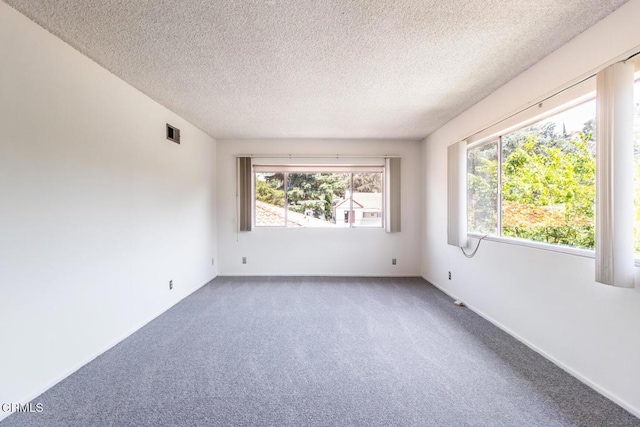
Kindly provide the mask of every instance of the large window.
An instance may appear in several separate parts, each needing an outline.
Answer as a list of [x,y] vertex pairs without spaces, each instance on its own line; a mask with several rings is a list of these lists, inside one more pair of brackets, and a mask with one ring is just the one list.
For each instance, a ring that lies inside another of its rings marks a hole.
[[594,221],[595,189],[595,100],[579,105],[515,131],[502,135],[495,140],[468,149],[468,226],[471,233],[490,234],[587,249],[593,249],[595,244]]
[[381,168],[377,171],[325,171],[321,172],[297,171],[289,167],[286,172],[274,170],[270,172],[255,172],[255,204],[254,217],[256,227],[331,227],[335,228],[368,227],[382,228],[383,224],[383,173]]

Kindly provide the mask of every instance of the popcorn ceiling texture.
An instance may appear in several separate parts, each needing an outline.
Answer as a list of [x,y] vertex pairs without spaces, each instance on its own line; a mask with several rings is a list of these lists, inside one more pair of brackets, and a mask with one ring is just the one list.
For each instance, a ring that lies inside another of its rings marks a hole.
[[216,0],[157,1],[93,0],[6,0],[7,3],[144,93],[217,138],[372,138],[421,139],[625,3],[625,0],[416,0],[400,1]]

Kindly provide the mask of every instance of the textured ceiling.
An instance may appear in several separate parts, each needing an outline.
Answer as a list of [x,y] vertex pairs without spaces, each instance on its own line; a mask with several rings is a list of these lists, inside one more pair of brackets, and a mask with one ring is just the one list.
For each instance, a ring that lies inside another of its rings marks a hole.
[[83,0],[5,0],[9,4],[138,89],[217,138],[370,138],[421,139],[622,5],[627,0],[390,0],[386,1],[344,0]]

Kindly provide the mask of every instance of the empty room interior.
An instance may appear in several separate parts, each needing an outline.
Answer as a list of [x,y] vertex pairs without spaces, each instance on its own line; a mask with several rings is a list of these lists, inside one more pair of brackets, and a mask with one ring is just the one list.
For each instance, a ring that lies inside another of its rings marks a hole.
[[231,0],[142,1],[2,0],[0,14],[0,426],[140,425],[575,426],[640,426],[640,0],[349,1]]

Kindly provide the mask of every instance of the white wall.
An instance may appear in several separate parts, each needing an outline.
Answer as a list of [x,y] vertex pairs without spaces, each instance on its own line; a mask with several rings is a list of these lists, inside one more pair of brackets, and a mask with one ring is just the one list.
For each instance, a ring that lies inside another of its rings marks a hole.
[[[0,403],[20,403],[29,400],[129,334],[214,277],[216,273],[210,259],[216,255],[215,166],[215,140],[111,74],[0,1],[0,164]],[[164,139],[166,121],[182,129],[181,146]],[[174,290],[168,290],[168,280],[174,281]]]
[[[423,248],[423,277],[452,295],[463,300],[472,308],[501,326],[640,417],[640,290],[608,287],[594,282],[594,260],[531,248],[492,242],[483,242],[475,259],[466,259],[459,249],[446,244],[446,146],[498,120],[519,107],[537,99],[575,78],[585,74],[625,52],[640,46],[640,27],[637,22],[640,11],[640,0],[632,0],[623,7],[428,137],[423,145],[423,171],[426,182],[424,220],[426,225]],[[447,271],[452,271],[452,281],[447,278]]]
[[[220,254],[220,275],[335,275],[358,276],[418,276],[420,272],[420,216],[421,203],[420,160],[421,146],[420,142],[393,141],[312,140],[219,140],[217,144],[218,194],[218,238]],[[255,228],[250,232],[237,233],[235,183],[236,172],[235,155],[252,153],[259,154],[304,154],[397,155],[402,156],[402,233],[387,233],[382,229],[311,229]],[[391,258],[397,258],[397,265],[391,265]],[[247,257],[247,264],[243,265],[241,261],[243,256]]]

